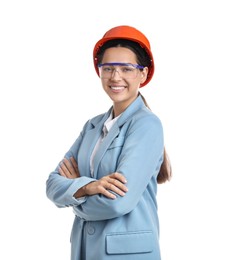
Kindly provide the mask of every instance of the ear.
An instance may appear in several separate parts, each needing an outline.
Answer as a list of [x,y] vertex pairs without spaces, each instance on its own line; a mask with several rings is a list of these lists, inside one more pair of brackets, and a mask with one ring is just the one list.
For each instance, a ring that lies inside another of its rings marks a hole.
[[145,67],[141,72],[141,83],[144,83],[146,81],[148,73],[148,67]]

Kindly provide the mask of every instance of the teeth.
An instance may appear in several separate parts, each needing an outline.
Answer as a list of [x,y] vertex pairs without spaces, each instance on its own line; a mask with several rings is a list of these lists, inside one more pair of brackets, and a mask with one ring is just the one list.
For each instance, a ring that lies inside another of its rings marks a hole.
[[123,87],[115,87],[111,86],[111,89],[115,90],[119,90],[125,88]]

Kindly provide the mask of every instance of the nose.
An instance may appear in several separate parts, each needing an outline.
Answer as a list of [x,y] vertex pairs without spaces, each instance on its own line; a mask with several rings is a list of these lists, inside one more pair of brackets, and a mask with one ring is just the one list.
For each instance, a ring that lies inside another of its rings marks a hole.
[[115,68],[114,67],[113,73],[112,71],[111,79],[121,79],[121,76],[119,71]]

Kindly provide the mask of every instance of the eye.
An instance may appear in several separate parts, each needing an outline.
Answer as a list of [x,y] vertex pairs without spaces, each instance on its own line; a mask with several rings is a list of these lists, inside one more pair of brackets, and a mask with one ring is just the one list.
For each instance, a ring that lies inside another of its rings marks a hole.
[[128,73],[133,71],[134,69],[133,68],[128,66],[123,66],[125,67],[121,67],[121,71],[124,73]]
[[113,71],[113,68],[109,66],[103,66],[103,68],[102,68],[104,72],[105,72],[109,73]]

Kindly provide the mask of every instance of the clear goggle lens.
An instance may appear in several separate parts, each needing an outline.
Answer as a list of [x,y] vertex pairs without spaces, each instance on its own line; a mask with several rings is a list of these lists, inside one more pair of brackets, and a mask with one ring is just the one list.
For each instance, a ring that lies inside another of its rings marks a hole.
[[126,63],[105,63],[101,64],[98,64],[100,75],[100,77],[105,79],[109,79],[117,72],[120,76],[121,77],[127,79],[132,79],[137,77],[139,70],[142,70],[144,67],[140,65],[136,64]]

